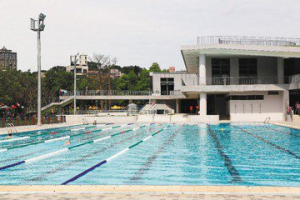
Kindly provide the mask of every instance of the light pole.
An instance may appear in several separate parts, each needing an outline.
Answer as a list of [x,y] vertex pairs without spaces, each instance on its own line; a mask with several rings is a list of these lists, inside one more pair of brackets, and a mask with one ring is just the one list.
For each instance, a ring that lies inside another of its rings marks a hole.
[[37,103],[38,105],[37,118],[38,116],[37,125],[41,125],[41,31],[44,31],[45,26],[44,24],[44,20],[46,17],[47,16],[42,13],[40,13],[37,21],[31,18],[31,30],[37,32],[37,57],[38,75],[38,98]]
[[73,114],[76,115],[76,89],[77,91],[76,86],[76,66],[79,59],[78,60],[79,53],[78,53],[74,56],[70,56],[71,67],[73,63],[74,67],[74,70],[73,68],[74,74],[74,109]]

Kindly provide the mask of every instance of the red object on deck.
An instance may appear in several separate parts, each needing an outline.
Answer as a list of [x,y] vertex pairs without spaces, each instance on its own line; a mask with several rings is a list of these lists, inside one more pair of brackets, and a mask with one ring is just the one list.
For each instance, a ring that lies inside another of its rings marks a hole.
[[50,132],[50,134],[56,134],[57,132],[58,131],[54,131]]
[[120,133],[123,134],[126,132],[124,131],[122,132]]
[[91,133],[91,131],[87,131],[87,132],[84,133],[87,134]]

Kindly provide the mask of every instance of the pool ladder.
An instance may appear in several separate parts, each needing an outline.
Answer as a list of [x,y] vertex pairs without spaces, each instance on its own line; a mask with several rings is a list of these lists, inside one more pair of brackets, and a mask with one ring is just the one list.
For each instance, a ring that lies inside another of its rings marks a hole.
[[270,117],[267,117],[264,121],[264,123],[269,123],[270,119]]
[[88,123],[86,119],[87,118],[82,118],[83,124],[84,125],[88,125]]
[[16,128],[13,123],[7,123],[6,126],[8,134],[17,133],[18,131],[17,132]]

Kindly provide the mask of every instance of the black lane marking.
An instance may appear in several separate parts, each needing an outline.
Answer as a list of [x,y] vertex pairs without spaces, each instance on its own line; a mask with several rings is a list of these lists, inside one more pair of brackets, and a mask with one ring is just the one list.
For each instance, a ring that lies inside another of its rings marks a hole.
[[300,137],[300,135],[296,135],[291,133],[285,132],[278,130],[277,130],[273,128],[268,127],[264,126],[267,128],[278,132],[281,133],[288,135],[290,135],[296,137]]
[[38,150],[24,155],[14,156],[16,157],[6,159],[4,160],[0,160],[0,162],[4,162],[11,161],[22,158],[32,155],[39,153],[45,152],[50,150],[48,149],[44,149],[42,150]]
[[[172,135],[167,141],[165,141],[159,149],[159,150],[155,152],[152,156],[148,158],[146,162],[135,174],[132,178],[129,179],[132,181],[139,181],[144,173],[149,170],[150,166],[151,166],[158,156],[160,154],[164,151],[165,147],[171,143],[172,141],[178,134],[182,129],[181,127],[179,130],[178,130],[174,133]],[[131,181],[130,183],[132,183]]]
[[299,156],[291,151],[282,147],[271,142],[259,136],[253,134],[248,131],[236,126],[233,126],[232,124],[232,126],[237,128],[241,130],[247,134],[260,140],[261,141],[262,141],[276,148],[277,149],[289,154],[293,156],[298,159],[300,159],[300,156]]
[[[28,181],[40,181],[45,179],[46,177],[47,176],[55,173],[58,171],[64,170],[67,167],[81,162],[88,158],[89,158],[95,155],[96,154],[106,151],[106,150],[116,146],[133,138],[139,136],[143,134],[145,134],[145,132],[140,132],[142,133],[136,134],[128,138],[126,138],[109,146],[93,152],[84,156],[83,156],[76,160],[66,163],[51,170],[46,172],[35,178],[25,180],[25,182]],[[154,128],[151,128],[147,130],[150,130]]]
[[225,167],[226,165],[227,170],[231,176],[233,180],[231,181],[234,182],[241,182],[242,180],[242,179],[238,171],[232,163],[232,162],[229,156],[226,155],[223,150],[224,148],[221,144],[215,133],[212,131],[209,124],[207,124],[208,129],[210,134],[213,139],[218,151],[218,152],[223,159],[224,161]]

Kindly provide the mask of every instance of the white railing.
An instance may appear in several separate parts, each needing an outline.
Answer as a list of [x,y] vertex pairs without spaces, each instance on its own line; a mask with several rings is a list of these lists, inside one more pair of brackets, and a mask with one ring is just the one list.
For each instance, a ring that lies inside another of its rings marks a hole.
[[[200,85],[200,83],[205,82],[206,85],[248,85],[267,84],[278,84],[278,80],[277,76],[270,76],[258,77],[254,76],[246,77],[230,77],[225,76],[221,77],[209,77],[197,79],[192,79],[188,81],[186,81],[186,86],[191,85]],[[284,77],[284,83],[286,84],[290,83],[290,77]],[[295,78],[294,78],[295,80],[297,79]]]
[[[125,91],[107,90],[103,90],[99,91],[95,90],[90,90],[86,91],[77,91],[77,96],[111,96],[142,96],[161,95],[182,95],[182,93],[178,90],[162,92],[144,91]],[[59,95],[63,96],[73,96],[73,91],[69,91],[69,92],[62,94]]]
[[197,44],[203,45],[210,44],[231,44],[250,45],[254,45],[273,46],[293,46],[300,45],[300,38],[294,38],[274,37],[261,37],[241,36],[200,36],[202,37],[197,37]]

